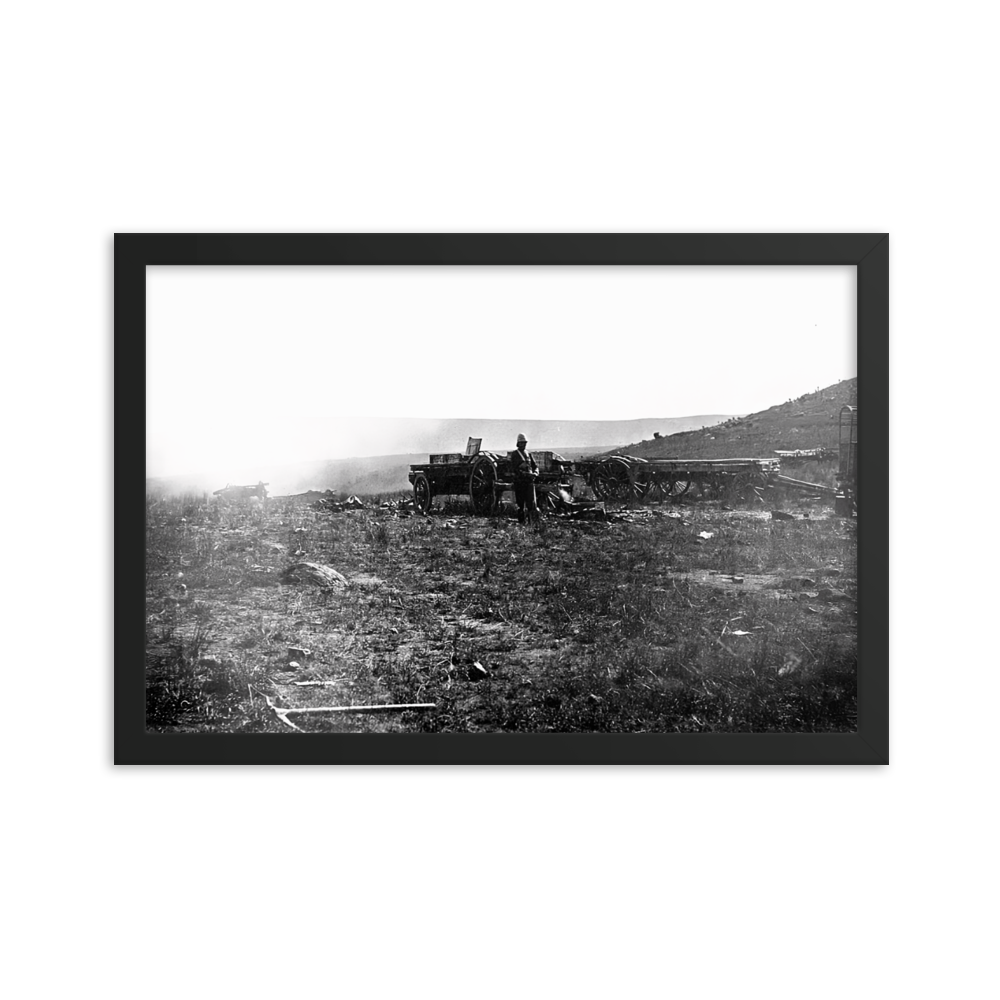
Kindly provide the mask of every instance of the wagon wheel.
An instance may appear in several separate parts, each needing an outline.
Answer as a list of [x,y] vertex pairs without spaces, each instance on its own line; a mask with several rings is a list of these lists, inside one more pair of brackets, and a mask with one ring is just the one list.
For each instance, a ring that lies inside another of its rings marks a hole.
[[652,495],[655,490],[656,482],[656,477],[654,473],[647,468],[640,466],[635,468],[634,475],[631,486],[631,496],[636,499],[641,500],[647,500],[652,499]]
[[650,475],[648,486],[643,495],[643,499],[649,502],[663,502],[669,495],[669,489],[670,485],[669,480],[665,479],[662,474],[654,473]]
[[601,500],[623,501],[628,498],[631,487],[631,481],[627,465],[619,459],[609,459],[599,464],[594,472],[593,490]]
[[430,509],[432,501],[432,489],[428,477],[423,473],[419,473],[414,477],[413,486],[414,501],[417,509],[424,513],[428,513]]
[[727,493],[729,498],[740,503],[751,503],[755,500],[761,499],[757,491],[765,485],[762,478],[752,473],[744,473],[732,477],[728,485]]
[[666,491],[668,496],[672,499],[678,499],[686,494],[690,489],[692,485],[692,480],[685,478],[673,478],[668,482]]
[[476,460],[471,470],[469,482],[469,493],[475,513],[484,514],[492,513],[496,505],[496,492],[497,472],[495,462],[488,455],[480,455]]

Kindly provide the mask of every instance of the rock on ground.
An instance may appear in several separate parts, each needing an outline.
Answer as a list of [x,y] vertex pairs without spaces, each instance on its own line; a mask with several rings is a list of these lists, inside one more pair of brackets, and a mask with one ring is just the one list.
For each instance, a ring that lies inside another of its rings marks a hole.
[[329,566],[311,562],[299,562],[287,568],[281,575],[281,580],[286,583],[319,586],[328,589],[344,589],[347,585],[348,581],[341,573]]

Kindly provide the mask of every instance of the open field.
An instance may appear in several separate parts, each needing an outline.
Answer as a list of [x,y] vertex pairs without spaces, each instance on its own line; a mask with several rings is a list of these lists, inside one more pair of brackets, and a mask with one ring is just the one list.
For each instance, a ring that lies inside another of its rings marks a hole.
[[[609,522],[570,521],[549,515],[535,531],[519,527],[508,506],[496,517],[472,517],[466,500],[439,501],[427,518],[376,506],[331,514],[287,501],[225,506],[195,496],[147,501],[147,723],[150,729],[197,732],[270,732],[296,735],[267,704],[282,708],[433,702],[435,709],[369,714],[292,714],[287,721],[306,731],[411,732],[415,731],[800,732],[853,730],[856,716],[856,525],[820,503],[803,503],[775,492],[753,506],[730,510],[717,501],[685,501],[626,510]],[[284,580],[282,571],[303,560],[335,568],[346,580],[326,587]],[[794,520],[772,520],[772,507],[795,513]]]

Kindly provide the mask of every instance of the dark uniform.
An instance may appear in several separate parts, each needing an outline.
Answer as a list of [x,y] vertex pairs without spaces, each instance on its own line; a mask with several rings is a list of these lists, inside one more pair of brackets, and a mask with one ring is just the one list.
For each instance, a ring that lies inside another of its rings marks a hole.
[[515,499],[518,507],[518,517],[519,523],[525,523],[526,509],[530,512],[537,512],[537,504],[535,490],[535,480],[538,470],[537,464],[529,452],[519,446],[528,443],[519,438],[518,442],[519,448],[511,453],[511,462],[513,471]]

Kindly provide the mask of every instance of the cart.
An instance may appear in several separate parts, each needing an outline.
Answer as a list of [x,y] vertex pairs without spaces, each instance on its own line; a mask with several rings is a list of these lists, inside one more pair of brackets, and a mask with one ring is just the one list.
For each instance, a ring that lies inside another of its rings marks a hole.
[[[513,473],[512,452],[499,453],[480,450],[482,439],[469,438],[465,453],[430,454],[428,463],[411,465],[408,478],[413,488],[415,506],[425,514],[429,511],[435,497],[468,495],[476,513],[489,514],[497,509],[504,492],[513,489]],[[570,478],[574,464],[552,451],[531,451],[540,472],[535,483],[537,492],[542,495],[563,491],[571,495],[573,487]]]
[[856,406],[845,405],[840,409],[839,424],[839,468],[837,476],[838,488],[835,499],[835,511],[840,515],[850,517],[857,513],[858,505],[857,460],[858,410]]
[[623,454],[578,461],[575,465],[575,472],[584,478],[598,498],[605,501],[620,502],[676,500],[692,491],[704,498],[752,499],[757,491],[772,482],[780,467],[780,459],[682,459],[678,458],[648,459]]
[[851,517],[856,516],[858,504],[857,497],[857,406],[846,405],[841,408],[839,416],[839,466],[836,478],[838,483],[836,487],[802,481],[782,475],[775,475],[774,480],[775,484],[784,488],[812,494],[819,494],[833,500],[835,513],[840,516]]

